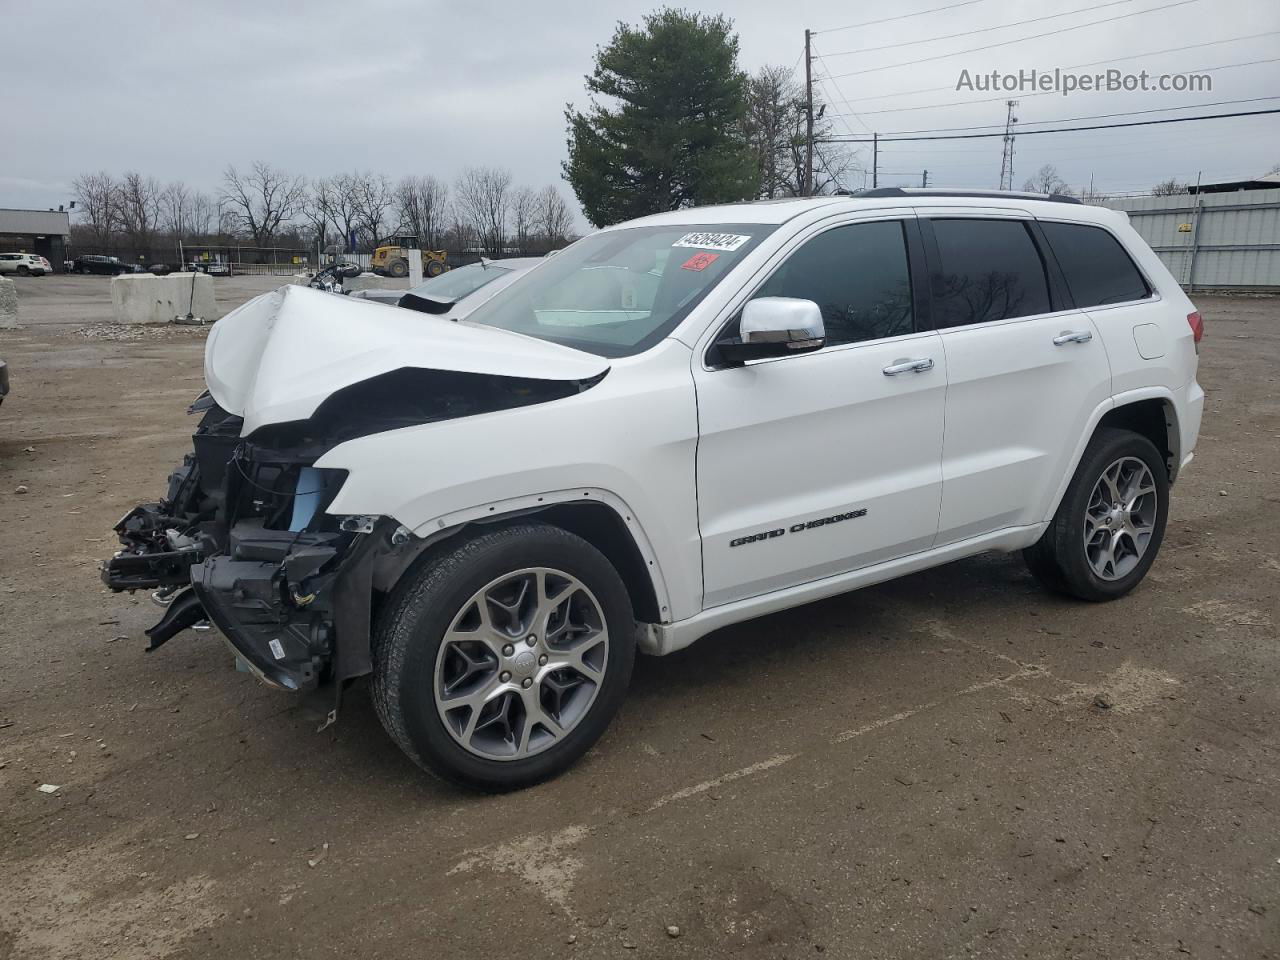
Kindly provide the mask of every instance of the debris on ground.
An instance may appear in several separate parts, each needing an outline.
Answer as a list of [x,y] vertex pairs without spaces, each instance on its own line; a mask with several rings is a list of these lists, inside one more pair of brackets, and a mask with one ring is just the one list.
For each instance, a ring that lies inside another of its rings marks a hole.
[[14,494],[26,494],[28,491],[28,486],[24,484],[20,484],[15,487]]
[[667,935],[672,938],[678,938],[681,934],[681,930],[679,926],[675,925],[668,925],[666,928]]
[[309,867],[314,868],[318,866],[326,857],[330,845],[326,842],[322,844],[321,851],[318,856],[307,861]]
[[52,794],[61,789],[61,785],[56,785],[45,783],[36,788],[41,792],[47,794]]

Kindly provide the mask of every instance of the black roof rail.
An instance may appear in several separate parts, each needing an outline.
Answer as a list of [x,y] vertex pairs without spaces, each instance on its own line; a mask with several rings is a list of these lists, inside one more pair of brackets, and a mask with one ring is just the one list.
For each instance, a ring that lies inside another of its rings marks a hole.
[[1082,203],[1078,198],[1060,194],[1044,194],[1008,191],[956,190],[924,188],[885,187],[853,191],[847,195],[860,198],[914,197],[923,198],[934,197],[1032,200],[1078,204]]

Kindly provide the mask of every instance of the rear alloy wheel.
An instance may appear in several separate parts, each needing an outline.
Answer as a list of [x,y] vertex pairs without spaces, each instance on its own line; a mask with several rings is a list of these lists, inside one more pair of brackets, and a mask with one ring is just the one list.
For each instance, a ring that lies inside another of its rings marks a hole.
[[1054,517],[1039,541],[1023,553],[1030,569],[1041,582],[1052,589],[1087,600],[1100,601],[1121,597],[1140,583],[1158,553],[1167,520],[1169,487],[1165,465],[1154,445],[1144,437],[1126,430],[1103,428],[1090,443]]
[[31,272],[30,268],[25,265],[20,265],[17,269],[17,274],[21,276],[30,276]]
[[527,523],[498,529],[465,542],[444,555],[428,557],[402,578],[379,621],[374,648],[373,698],[385,727],[405,752],[421,766],[453,782],[488,790],[516,789],[554,776],[575,762],[603,733],[625,694],[634,660],[635,622],[627,589],[607,559],[587,541],[554,526]]

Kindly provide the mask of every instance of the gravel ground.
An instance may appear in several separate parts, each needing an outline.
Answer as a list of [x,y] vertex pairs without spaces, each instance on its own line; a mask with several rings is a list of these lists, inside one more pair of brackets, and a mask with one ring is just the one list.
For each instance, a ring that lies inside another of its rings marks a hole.
[[0,333],[14,388],[0,416],[0,960],[102,957],[662,957],[681,958],[1280,957],[1280,482],[1280,299],[1200,298],[1208,325],[1200,377],[1209,395],[1197,459],[1177,486],[1163,553],[1142,587],[1119,603],[1092,606],[1046,596],[1012,556],[985,556],[721,631],[676,656],[640,659],[628,704],[601,743],[566,777],[514,796],[477,797],[434,783],[406,761],[380,730],[363,686],[349,696],[339,724],[318,734],[316,706],[264,688],[236,671],[216,634],[185,634],[147,656],[142,633],[158,612],[146,599],[106,593],[96,566],[112,549],[110,526],[135,501],[156,496],[189,443],[185,405],[201,388],[202,329],[125,342],[84,335],[101,320],[106,280],[46,277],[23,284],[25,330]]

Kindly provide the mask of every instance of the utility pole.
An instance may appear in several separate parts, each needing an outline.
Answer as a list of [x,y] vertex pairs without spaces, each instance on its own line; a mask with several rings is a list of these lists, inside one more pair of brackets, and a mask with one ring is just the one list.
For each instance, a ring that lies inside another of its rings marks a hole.
[[921,188],[928,188],[928,170],[924,169],[922,173],[922,177]]
[[806,161],[803,182],[803,196],[809,196],[812,192],[813,178],[814,122],[811,46],[811,31],[806,28],[804,53],[805,63],[806,111]]
[[878,133],[873,133],[873,159],[872,182],[872,189],[878,188]]
[[1007,113],[1003,144],[999,185],[999,189],[1012,191],[1014,174],[1013,165],[1015,135],[1013,131],[1017,121],[1014,111],[1019,104],[1017,100],[1006,101]]

